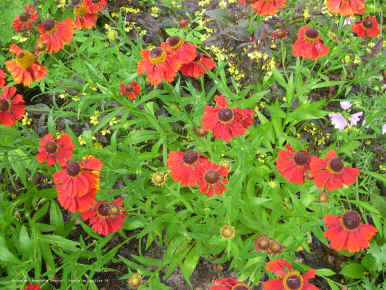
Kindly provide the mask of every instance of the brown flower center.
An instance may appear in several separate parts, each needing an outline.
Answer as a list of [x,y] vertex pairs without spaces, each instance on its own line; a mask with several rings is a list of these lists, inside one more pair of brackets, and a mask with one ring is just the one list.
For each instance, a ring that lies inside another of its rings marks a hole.
[[53,32],[55,27],[55,20],[53,19],[49,19],[47,20],[43,23],[43,27],[46,33],[47,32]]
[[82,17],[86,15],[87,11],[85,6],[77,6],[75,7],[74,7],[73,11],[74,15],[78,17]]
[[232,110],[228,108],[222,108],[224,109],[220,109],[220,111],[218,113],[218,117],[221,122],[225,123],[229,123],[233,120],[234,116],[234,114]]
[[255,246],[257,249],[261,249],[263,250],[268,249],[269,245],[269,239],[264,235],[260,235],[255,241]]
[[298,290],[296,289],[301,289],[303,282],[303,278],[297,273],[289,273],[292,274],[288,276],[284,281],[285,285],[283,286],[288,288],[285,289]]
[[371,29],[373,25],[373,24],[370,17],[366,17],[366,18],[363,22],[363,26],[368,29]]
[[25,69],[29,69],[34,63],[36,59],[35,58],[35,57],[31,52],[27,51],[23,51],[16,56],[16,61],[17,65]]
[[302,166],[308,163],[310,159],[309,155],[304,151],[298,151],[294,156],[294,160],[297,166]]
[[271,239],[269,243],[269,247],[270,251],[274,254],[280,253],[282,249],[282,247],[280,243],[273,239]]
[[153,48],[150,52],[150,62],[153,64],[160,64],[164,62],[165,62],[167,55],[165,50],[164,49],[160,47],[155,47],[157,48]]
[[198,153],[193,150],[189,150],[185,152],[184,151],[183,157],[183,161],[188,164],[192,164],[197,160],[199,155],[198,154]]
[[47,152],[51,154],[56,152],[57,148],[57,144],[54,142],[48,142],[45,146],[46,153]]
[[309,42],[313,43],[318,41],[320,37],[318,30],[311,28],[305,31],[305,33],[304,38]]
[[210,184],[214,184],[217,183],[220,178],[220,175],[218,171],[214,170],[209,170],[205,173],[204,177],[205,181]]
[[335,158],[329,161],[328,167],[333,171],[331,172],[336,174],[342,172],[344,168],[344,164],[342,160],[338,157],[339,158]]
[[111,206],[107,203],[103,202],[105,203],[102,203],[98,206],[97,211],[98,214],[103,217],[107,217],[111,215],[112,214],[112,210]]
[[8,111],[10,106],[9,102],[5,99],[0,99],[0,112],[4,112]]
[[348,211],[344,213],[342,217],[342,222],[345,228],[349,230],[354,230],[358,228],[361,223],[361,218],[358,212],[354,211]]
[[68,174],[68,175],[73,176],[73,177],[78,175],[80,171],[80,166],[77,162],[69,161],[66,166],[66,170]]
[[176,49],[180,48],[183,44],[183,39],[178,36],[172,36],[174,37],[169,37],[167,40],[168,43],[172,49]]
[[238,283],[232,287],[231,290],[250,290],[250,289],[246,284],[242,283]]
[[19,20],[23,22],[27,22],[28,18],[29,20],[30,15],[26,12],[22,13],[19,17]]

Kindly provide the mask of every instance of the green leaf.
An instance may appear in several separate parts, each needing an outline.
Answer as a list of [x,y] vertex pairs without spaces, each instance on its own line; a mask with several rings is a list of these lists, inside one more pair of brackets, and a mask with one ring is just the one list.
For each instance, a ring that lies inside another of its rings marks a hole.
[[365,255],[361,261],[361,264],[370,272],[375,272],[377,269],[376,259],[371,255]]
[[356,279],[362,278],[363,277],[365,273],[365,269],[361,264],[357,263],[348,263],[344,265],[344,266],[339,273],[349,278]]
[[5,240],[3,236],[0,236],[0,261],[12,263],[21,263],[12,252],[9,251]]
[[79,242],[74,242],[76,241],[69,240],[57,235],[42,235],[41,234],[40,239],[48,243],[63,249],[70,251],[77,251],[79,248]]
[[183,263],[180,267],[182,273],[185,279],[189,284],[190,286],[190,278],[197,265],[199,259],[203,250],[199,244],[197,244],[189,253],[186,257]]
[[55,228],[55,233],[61,234],[62,232],[63,234],[64,226],[64,222],[63,218],[62,213],[56,201],[55,200],[51,200],[50,215],[50,224],[54,226]]
[[322,269],[317,269],[316,271],[316,275],[323,276],[331,276],[336,274],[335,272],[330,269],[326,268],[320,268]]
[[32,246],[32,242],[27,231],[26,227],[23,225],[20,230],[19,237],[19,245],[24,255],[25,254],[27,256],[31,256],[32,254],[32,250],[31,252]]

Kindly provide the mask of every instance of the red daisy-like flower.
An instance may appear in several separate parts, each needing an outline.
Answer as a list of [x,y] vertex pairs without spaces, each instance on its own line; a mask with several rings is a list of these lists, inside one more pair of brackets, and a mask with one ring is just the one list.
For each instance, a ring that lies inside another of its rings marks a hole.
[[226,186],[223,184],[228,184],[228,180],[223,177],[228,176],[228,170],[227,168],[211,162],[208,160],[204,160],[201,168],[199,168],[200,173],[198,179],[199,191],[204,194],[210,197],[213,196],[214,192],[218,195],[220,195],[226,190]]
[[82,1],[77,0],[73,1],[74,7],[73,12],[76,17],[75,20],[75,27],[79,30],[83,28],[90,29],[96,24],[98,16],[98,11],[102,10],[106,5],[106,0],[101,0],[98,2],[91,0],[84,0]]
[[174,180],[181,183],[182,186],[193,186],[197,184],[200,176],[200,172],[199,170],[207,158],[199,153],[193,150],[189,150],[185,152],[178,152],[170,151],[168,158],[168,168],[171,172],[170,173],[170,177]]
[[23,290],[41,290],[40,285],[36,284],[33,284],[32,283],[28,284],[25,288],[24,286]]
[[128,213],[127,211],[123,211],[123,204],[121,198],[117,198],[112,202],[102,201],[98,201],[93,207],[86,211],[82,213],[82,217],[85,221],[89,220],[89,222],[92,226],[92,229],[97,233],[106,236],[112,233],[119,231],[122,227],[124,223],[126,217]]
[[7,86],[3,88],[3,92],[0,96],[0,123],[6,126],[13,126],[16,122],[16,120],[21,120],[25,112],[25,106],[24,101],[22,95],[18,94],[15,96],[17,90],[14,86],[10,87]]
[[286,4],[286,0],[257,0],[259,1],[254,1],[251,5],[253,9],[254,9],[256,13],[262,16],[272,16],[279,12],[278,6],[280,8],[284,8]]
[[182,65],[181,69],[181,73],[185,76],[193,77],[198,79],[202,76],[201,75],[205,74],[209,71],[210,71],[216,66],[216,62],[212,61],[210,57],[211,56],[205,55],[207,54],[200,53],[197,51],[196,53],[196,57],[192,62]]
[[16,60],[10,60],[5,62],[5,66],[12,76],[14,80],[17,84],[21,83],[25,86],[31,86],[33,81],[40,81],[47,75],[48,69],[42,65],[38,63],[34,55],[30,52],[22,49],[14,44],[10,44],[10,52],[16,54]]
[[286,179],[290,182],[296,184],[304,184],[304,180],[305,172],[309,170],[309,165],[311,157],[309,153],[305,151],[301,150],[296,152],[294,150],[291,146],[287,144],[286,147],[288,151],[279,150],[279,155],[277,160],[276,165],[280,174]]
[[298,272],[294,270],[289,262],[283,259],[278,259],[269,262],[266,267],[266,270],[280,275],[275,278],[277,279],[267,281],[263,283],[263,289],[266,290],[317,290],[320,289],[307,281],[315,277],[316,270],[312,269],[306,273],[302,275]]
[[320,57],[326,56],[329,52],[329,48],[323,44],[322,39],[317,29],[309,28],[308,26],[304,26],[299,29],[297,34],[298,38],[295,43],[292,47],[294,55],[300,57],[315,60]]
[[61,136],[58,140],[55,140],[49,132],[44,137],[39,139],[40,141],[40,145],[39,152],[36,156],[36,160],[41,163],[47,160],[48,166],[55,165],[56,159],[61,167],[66,166],[67,161],[71,160],[74,148],[71,137],[66,133]]
[[364,14],[365,12],[365,4],[364,0],[329,0],[325,3],[330,12],[336,14],[341,15],[346,17],[350,17],[356,14]]
[[139,84],[135,81],[131,82],[126,85],[122,82],[120,84],[120,88],[121,88],[120,92],[123,96],[127,96],[128,95],[130,100],[135,100],[137,95],[139,95],[141,91]]
[[166,42],[161,43],[161,47],[166,50],[174,52],[174,57],[176,57],[182,65],[185,64],[192,62],[196,57],[197,53],[196,50],[196,45],[188,43],[178,36],[172,36],[174,37],[169,37]]
[[221,139],[228,142],[234,137],[237,137],[245,134],[246,130],[253,122],[253,110],[249,109],[240,109],[240,107],[230,109],[224,95],[220,95],[215,98],[216,106],[215,108],[209,106],[205,106],[205,112],[202,118],[202,126],[205,130],[209,131],[213,131],[213,136]]
[[4,87],[6,82],[5,83],[6,74],[0,67],[0,88]]
[[152,85],[157,85],[161,84],[162,80],[168,83],[173,81],[177,74],[177,73],[181,66],[179,59],[175,57],[173,51],[167,51],[161,47],[157,47],[150,50],[141,50],[142,59],[138,62],[138,66],[137,70],[138,74],[143,74],[147,73],[147,77],[146,80]]
[[232,278],[223,278],[225,279],[220,279],[215,281],[215,285],[211,286],[210,290],[250,290],[249,286],[244,283]]
[[371,17],[367,16],[364,20],[360,21],[357,21],[355,25],[353,26],[352,27],[353,32],[359,36],[365,39],[366,35],[373,38],[377,36],[380,32],[380,29],[377,23],[376,16]]
[[312,177],[314,178],[315,184],[319,189],[325,187],[325,189],[330,191],[341,188],[344,184],[348,186],[352,184],[356,181],[357,176],[360,174],[360,170],[356,168],[345,167],[342,159],[338,156],[334,150],[330,150],[326,155],[327,158],[321,160],[319,157],[315,156],[312,157],[310,163],[310,172]]
[[38,43],[45,43],[47,46],[48,53],[57,52],[64,48],[64,43],[70,43],[73,37],[74,21],[70,18],[66,18],[63,22],[59,22],[52,19],[47,20],[43,23],[38,25],[39,32],[42,34],[38,40]]
[[13,22],[13,26],[16,31],[19,31],[28,29],[32,29],[32,24],[37,20],[39,13],[35,11],[35,7],[30,5],[28,5],[24,7],[24,11],[21,15],[17,16]]
[[352,210],[348,210],[339,217],[330,214],[324,215],[324,221],[328,229],[322,234],[329,240],[331,248],[337,250],[342,250],[346,249],[352,253],[368,248],[370,243],[369,242],[378,231],[376,227],[372,226],[373,225],[362,224],[360,214],[356,211]]
[[80,211],[81,212],[90,208],[95,202],[96,193],[99,188],[100,173],[99,172],[103,166],[102,162],[91,155],[87,155],[80,162],[68,161],[64,167],[53,175],[53,179],[55,183],[58,194],[58,199],[61,205],[72,212]]

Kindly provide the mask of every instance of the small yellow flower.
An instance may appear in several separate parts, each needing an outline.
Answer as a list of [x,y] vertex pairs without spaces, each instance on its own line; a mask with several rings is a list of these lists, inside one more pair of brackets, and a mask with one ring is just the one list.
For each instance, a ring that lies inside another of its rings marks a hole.
[[86,144],[86,142],[81,134],[78,138],[79,144],[82,146]]
[[90,123],[94,125],[95,125],[99,124],[98,115],[94,115],[90,117]]
[[26,112],[23,117],[22,122],[22,123],[24,126],[28,126],[31,125],[32,120],[33,119],[29,118],[28,112]]
[[12,35],[12,39],[16,41],[21,43],[27,41],[28,39],[29,38],[25,37],[20,33],[18,34],[17,34],[13,36]]
[[154,6],[150,8],[152,9],[151,10],[150,15],[154,17],[155,18],[157,18],[159,15],[159,8]]
[[100,131],[101,135],[106,136],[104,135],[111,134],[111,131],[108,129],[104,129]]
[[158,171],[154,173],[153,172],[151,180],[154,185],[159,186],[163,186],[161,185],[165,184],[167,178],[167,174],[161,171]]
[[140,273],[133,273],[135,274],[131,274],[127,282],[128,282],[129,287],[132,289],[138,289],[143,283],[142,277],[141,277]]
[[235,228],[229,225],[224,225],[220,230],[220,235],[223,239],[228,240],[232,240],[234,238],[235,234]]

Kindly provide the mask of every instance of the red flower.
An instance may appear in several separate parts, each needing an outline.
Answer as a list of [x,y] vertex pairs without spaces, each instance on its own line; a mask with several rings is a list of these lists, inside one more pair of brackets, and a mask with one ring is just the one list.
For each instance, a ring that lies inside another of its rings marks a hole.
[[348,186],[352,184],[356,181],[356,177],[360,174],[360,170],[355,168],[345,167],[343,162],[341,158],[339,158],[334,150],[330,150],[326,155],[327,158],[321,159],[315,156],[311,158],[310,165],[310,171],[313,178],[314,178],[315,184],[319,189],[325,187],[325,189],[331,191],[337,188],[341,188],[344,184]]
[[340,15],[345,16],[345,17],[350,16],[350,17],[356,14],[364,14],[365,12],[365,5],[364,0],[329,0],[325,3],[330,12],[336,14]]
[[6,74],[0,67],[0,88],[4,87],[6,82],[5,83]]
[[141,50],[142,59],[138,62],[138,66],[137,70],[138,74],[148,74],[146,79],[149,83],[153,85],[157,85],[161,84],[162,80],[169,83],[173,81],[177,74],[177,73],[181,66],[179,59],[175,57],[172,51],[167,51],[161,47],[157,47],[150,50]]
[[280,28],[272,32],[271,35],[273,39],[278,40],[285,39],[287,37],[289,30],[288,30],[284,27],[280,27]]
[[48,71],[48,69],[42,65],[37,62],[35,56],[30,52],[22,49],[14,44],[10,44],[10,52],[16,54],[16,60],[10,60],[5,62],[5,66],[12,76],[14,80],[17,84],[21,83],[25,86],[31,86],[33,81],[40,81],[44,78]]
[[331,249],[340,250],[348,249],[352,253],[357,252],[361,250],[369,247],[369,242],[372,238],[378,231],[373,225],[362,224],[360,214],[356,211],[350,210],[343,213],[342,216],[338,217],[328,214],[324,216],[324,221],[328,229],[322,234],[329,240]]
[[129,99],[131,100],[135,100],[137,95],[139,95],[141,91],[138,82],[134,81],[126,85],[122,82],[121,81],[120,86],[121,90],[120,91],[123,96],[125,96],[129,95]]
[[37,19],[39,14],[37,11],[35,14],[35,7],[31,6],[32,5],[28,5],[24,7],[24,11],[21,15],[16,17],[13,23],[13,26],[16,31],[19,31],[28,29],[32,29],[32,25]]
[[302,275],[298,272],[293,269],[289,262],[283,259],[278,259],[271,261],[267,264],[266,270],[275,273],[279,275],[273,280],[267,281],[263,283],[263,290],[289,290],[291,289],[296,290],[318,290],[318,288],[307,281],[315,277],[316,270],[312,269],[306,273]]
[[279,12],[279,11],[278,7],[283,8],[284,8],[286,4],[286,0],[257,0],[259,1],[254,1],[251,5],[257,14],[261,15],[262,16],[272,16],[277,13]]
[[106,0],[100,0],[99,2],[95,3],[94,2],[96,1],[90,0],[84,0],[81,2],[77,0],[73,10],[74,15],[76,16],[75,21],[75,27],[79,30],[83,28],[90,29],[96,24],[98,16],[97,12],[103,9],[106,5]]
[[364,20],[356,22],[355,26],[351,26],[354,33],[363,38],[367,35],[374,38],[378,35],[380,31],[379,27],[377,23],[376,16],[371,17],[367,16]]
[[225,141],[230,141],[233,137],[237,137],[245,134],[246,130],[253,122],[253,110],[249,109],[240,109],[240,107],[234,108],[232,109],[228,108],[228,103],[223,95],[218,95],[215,100],[217,106],[214,108],[210,106],[205,106],[205,112],[202,118],[202,126],[205,130],[209,131],[209,130],[213,131],[213,136],[221,139]]
[[224,177],[228,176],[228,172],[227,168],[216,164],[209,161],[210,160],[205,160],[202,166],[199,170],[200,172],[198,180],[199,190],[202,193],[210,197],[213,196],[214,190],[217,195],[221,195],[226,189],[226,186],[223,184],[228,184],[228,181]]
[[239,3],[243,4],[248,6],[253,4],[259,1],[260,0],[238,0]]
[[292,47],[294,55],[299,57],[303,57],[309,59],[315,60],[320,57],[326,56],[329,52],[329,48],[324,45],[321,37],[318,30],[307,27],[309,26],[304,26],[299,29],[297,34],[298,38],[295,43]]
[[6,126],[13,126],[17,120],[21,120],[25,112],[25,108],[24,101],[22,95],[18,94],[15,96],[17,90],[14,86],[10,87],[7,86],[3,88],[3,93],[0,97],[0,123]]
[[122,211],[123,205],[121,198],[117,198],[112,202],[102,201],[98,201],[93,207],[88,210],[83,212],[82,215],[83,220],[89,220],[89,222],[92,226],[92,229],[97,233],[106,236],[111,233],[119,231],[122,227],[124,223],[126,217],[128,213],[127,211]]
[[197,53],[196,50],[196,45],[188,43],[178,36],[172,36],[174,37],[169,37],[166,42],[161,43],[161,47],[166,50],[174,52],[174,57],[177,58],[182,65],[185,64],[192,62],[196,57]]
[[198,79],[202,76],[201,75],[205,74],[209,71],[210,71],[216,66],[216,62],[212,61],[210,57],[210,56],[207,55],[202,53],[196,52],[197,54],[196,58],[191,62],[186,64],[182,65],[181,69],[181,73],[186,76],[193,77]]
[[38,284],[34,284],[30,283],[25,287],[24,286],[23,290],[41,290],[40,286]]
[[36,160],[41,163],[47,160],[48,166],[55,165],[57,159],[60,166],[65,167],[67,161],[71,160],[73,152],[73,148],[74,148],[71,137],[66,133],[61,136],[58,140],[55,140],[49,132],[44,137],[39,139],[40,141],[40,145],[39,152],[36,156]]
[[171,178],[176,181],[181,183],[182,186],[193,186],[197,184],[200,177],[200,173],[199,169],[202,165],[204,160],[207,158],[199,153],[192,150],[189,150],[185,152],[178,152],[170,151],[168,158],[168,168],[171,172],[170,173]]
[[58,22],[53,19],[48,19],[43,23],[38,25],[39,32],[42,34],[38,40],[38,43],[43,43],[47,44],[48,53],[57,52],[64,48],[64,43],[70,43],[73,37],[73,33],[74,23],[71,18],[67,18],[62,22]]
[[287,144],[286,147],[288,152],[283,150],[279,150],[279,155],[277,160],[276,165],[280,174],[291,183],[300,184],[304,184],[304,176],[306,171],[309,170],[310,156],[308,152],[302,150],[295,152],[291,146]]
[[59,171],[54,174],[53,177],[58,194],[58,199],[61,205],[72,212],[80,211],[81,212],[90,208],[95,202],[96,193],[99,188],[100,171],[103,165],[101,161],[90,155],[83,157],[81,162],[68,161],[66,165]]
[[210,290],[248,290],[250,289],[249,286],[244,283],[232,278],[225,278],[223,279],[217,280],[215,281],[216,285],[211,286]]

